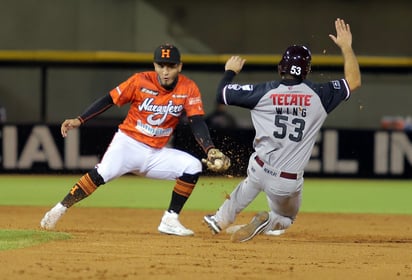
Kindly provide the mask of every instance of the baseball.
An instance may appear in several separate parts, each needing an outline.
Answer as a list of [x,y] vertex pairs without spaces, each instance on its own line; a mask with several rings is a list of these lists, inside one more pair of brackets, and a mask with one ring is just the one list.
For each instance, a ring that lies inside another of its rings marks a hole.
[[215,159],[214,162],[215,167],[219,169],[223,167],[223,160],[219,159]]

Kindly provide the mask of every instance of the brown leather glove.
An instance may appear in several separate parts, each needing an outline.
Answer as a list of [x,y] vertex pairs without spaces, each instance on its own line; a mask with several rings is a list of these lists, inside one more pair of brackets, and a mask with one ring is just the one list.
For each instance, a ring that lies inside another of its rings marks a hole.
[[222,172],[227,170],[231,165],[230,159],[225,155],[224,155],[219,149],[213,148],[208,151],[207,159],[202,159],[202,162],[206,164],[208,169],[213,171],[216,172]]

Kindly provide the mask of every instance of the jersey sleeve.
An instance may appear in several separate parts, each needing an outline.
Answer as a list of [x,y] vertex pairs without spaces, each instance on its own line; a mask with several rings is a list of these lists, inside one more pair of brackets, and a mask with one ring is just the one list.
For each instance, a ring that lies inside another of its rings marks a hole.
[[321,84],[314,84],[310,87],[317,93],[321,100],[321,102],[326,112],[329,113],[337,107],[341,102],[349,99],[350,95],[350,90],[348,85],[345,79],[338,80],[334,80],[327,83]]
[[252,109],[256,106],[259,101],[269,90],[277,87],[280,84],[276,82],[265,82],[267,83],[253,84],[246,84],[242,85],[238,84],[229,84],[224,87],[222,93],[222,97],[226,105],[233,105],[245,108]]
[[140,77],[136,74],[135,74],[125,81],[110,91],[110,96],[112,97],[113,103],[120,107],[121,106],[128,103],[132,101],[133,97],[133,94],[137,91],[135,90],[139,82]]
[[188,94],[188,97],[185,106],[185,110],[188,117],[196,115],[204,115],[204,112],[203,103],[200,91],[198,87],[193,81],[189,80],[185,83],[186,92],[187,90]]

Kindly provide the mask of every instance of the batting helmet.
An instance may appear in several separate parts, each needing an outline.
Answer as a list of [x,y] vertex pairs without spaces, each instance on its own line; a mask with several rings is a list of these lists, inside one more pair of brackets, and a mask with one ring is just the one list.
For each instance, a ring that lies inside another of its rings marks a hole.
[[307,47],[303,46],[296,45],[292,45],[287,48],[283,55],[281,60],[278,65],[278,69],[279,73],[284,74],[288,74],[305,79],[307,74],[310,72],[311,64],[311,52]]

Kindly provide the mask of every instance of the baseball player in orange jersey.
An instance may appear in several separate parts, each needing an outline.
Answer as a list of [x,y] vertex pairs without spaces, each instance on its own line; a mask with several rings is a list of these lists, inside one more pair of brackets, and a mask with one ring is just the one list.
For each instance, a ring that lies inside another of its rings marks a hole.
[[46,213],[40,223],[43,229],[53,229],[58,221],[68,209],[76,203],[92,194],[99,186],[127,173],[132,173],[150,178],[170,180],[175,180],[175,184],[168,209],[164,214],[158,228],[159,232],[167,234],[183,236],[194,235],[193,231],[183,226],[179,221],[178,216],[194,188],[202,169],[202,164],[198,159],[185,152],[175,149],[165,147],[170,139],[182,113],[185,111],[194,135],[196,139],[207,155],[204,161],[209,169],[218,172],[228,170],[231,161],[219,150],[215,148],[203,118],[204,113],[200,90],[194,82],[180,73],[182,69],[179,50],[173,45],[166,44],[158,47],[154,53],[154,71],[143,72],[135,74],[92,104],[77,118],[65,120],[61,126],[62,137],[66,137],[69,130],[77,128],[85,122],[102,113],[114,105],[121,106],[130,103],[130,108],[126,117],[115,134],[100,163],[80,178],[61,202],[57,203],[51,210]]

